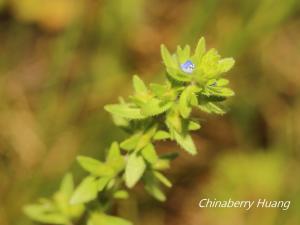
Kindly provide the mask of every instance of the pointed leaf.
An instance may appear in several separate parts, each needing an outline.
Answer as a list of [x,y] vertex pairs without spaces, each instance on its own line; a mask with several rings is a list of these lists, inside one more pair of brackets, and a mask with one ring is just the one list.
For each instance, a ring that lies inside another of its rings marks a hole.
[[190,135],[188,135],[190,134],[182,135],[176,132],[174,132],[174,136],[176,141],[182,148],[188,152],[193,155],[197,154],[197,151],[194,143]]
[[49,210],[48,208],[42,205],[34,204],[23,207],[25,208],[24,209],[24,213],[31,219],[41,223],[54,224],[68,224],[69,222],[68,218],[60,213],[56,211]]
[[155,177],[162,183],[166,186],[170,188],[171,186],[172,188],[172,183],[167,179],[169,178],[167,178],[161,173],[157,171],[155,171],[154,174]]
[[108,154],[106,158],[106,162],[110,167],[114,169],[115,173],[119,173],[120,171],[124,169],[125,164],[125,160],[123,156],[121,155],[118,143],[117,142],[113,142],[108,152]]
[[167,49],[164,45],[161,45],[161,52],[162,58],[166,67],[172,68],[176,68],[177,66],[176,62],[171,55]]
[[173,102],[169,101],[162,101],[158,99],[154,98],[153,98],[144,103],[143,106],[141,108],[141,114],[147,117],[151,116],[155,116],[165,112],[173,105]]
[[198,59],[202,57],[204,54],[206,49],[205,44],[205,39],[202,37],[201,37],[198,42],[195,50],[195,57],[199,58]]
[[156,162],[153,166],[154,169],[159,170],[165,170],[170,168],[170,160],[168,159],[161,158],[156,161]]
[[135,134],[130,137],[122,142],[121,141],[120,147],[125,150],[129,151],[134,150],[139,142],[140,138],[141,138],[142,134],[138,133],[136,134]]
[[113,104],[111,105],[107,105],[105,106],[105,110],[117,116],[118,116],[129,119],[142,119],[146,118],[143,114],[142,116],[140,109],[136,108],[129,107],[128,105]]
[[158,160],[158,156],[155,150],[153,145],[151,144],[149,144],[143,148],[141,152],[141,153],[145,160],[149,162],[150,164],[154,164]]
[[133,79],[133,83],[134,89],[137,94],[140,93],[145,93],[149,90],[148,89],[143,81],[144,80],[142,80],[136,75],[134,75]]
[[207,103],[203,103],[199,105],[198,104],[199,109],[205,112],[210,113],[214,113],[222,115],[226,113],[226,112],[222,107],[215,103],[209,102],[205,102]]
[[139,181],[143,174],[145,170],[146,166],[144,160],[142,156],[139,156],[134,153],[130,155],[128,159],[125,171],[125,182],[127,187],[131,188]]
[[164,201],[166,200],[166,196],[165,195],[161,190],[159,186],[159,184],[155,178],[153,173],[147,173],[144,179],[145,184],[145,188],[148,193],[158,200],[163,202]]
[[79,156],[78,155],[77,160],[83,169],[96,176],[113,176],[114,174],[114,170],[109,166],[104,163],[92,158],[84,156]]
[[88,176],[82,181],[76,189],[70,201],[71,204],[76,204],[89,202],[90,201],[96,199],[98,191],[98,183],[95,177]]
[[221,59],[219,62],[218,68],[219,66],[219,72],[221,73],[225,73],[229,71],[234,65],[235,62],[233,58],[224,58],[226,59]]
[[159,130],[161,131],[157,131],[154,136],[153,139],[154,140],[159,141],[157,140],[161,140],[170,139],[171,138],[170,134],[166,131]]
[[71,173],[67,173],[64,177],[61,183],[60,190],[59,192],[63,193],[66,197],[67,198],[68,198],[72,195],[74,188],[74,186],[73,177]]
[[98,179],[97,183],[97,187],[98,191],[99,192],[103,191],[105,187],[106,187],[110,180],[110,178],[106,177],[101,177],[103,178]]

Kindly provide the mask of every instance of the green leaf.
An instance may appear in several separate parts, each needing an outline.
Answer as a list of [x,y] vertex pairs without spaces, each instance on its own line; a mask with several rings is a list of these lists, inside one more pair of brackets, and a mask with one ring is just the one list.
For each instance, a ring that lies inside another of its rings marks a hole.
[[161,53],[163,61],[166,66],[166,67],[171,68],[177,68],[177,64],[175,60],[171,55],[167,49],[164,45],[161,45]]
[[24,207],[24,213],[30,218],[36,221],[41,223],[54,224],[67,224],[70,222],[67,217],[63,215],[59,212],[52,208],[49,208],[45,205],[33,204]]
[[198,104],[199,109],[205,112],[210,113],[214,113],[222,115],[226,113],[226,112],[222,107],[215,103],[209,102],[205,102],[207,103],[203,103],[199,105]]
[[177,143],[185,150],[189,153],[193,155],[197,154],[197,151],[194,143],[190,135],[189,134],[183,135],[179,134],[178,132],[174,132],[174,137]]
[[136,133],[138,134],[135,134],[130,137],[122,142],[121,141],[120,147],[125,150],[130,151],[134,150],[136,147],[142,135],[141,133]]
[[110,147],[106,158],[106,162],[109,163],[114,162],[116,158],[118,158],[122,157],[120,151],[119,146],[117,142],[113,142]]
[[141,108],[141,114],[147,117],[151,116],[155,116],[165,112],[166,111],[173,105],[173,102],[169,101],[162,101],[158,99],[154,98],[152,98],[143,104]]
[[177,56],[179,60],[180,63],[183,63],[190,58],[190,46],[188,45],[186,45],[183,49],[179,46],[177,46]]
[[125,181],[126,185],[128,188],[132,188],[140,179],[145,171],[146,165],[142,156],[138,156],[135,152],[128,157],[128,159],[125,171]]
[[149,144],[145,146],[141,151],[141,153],[145,160],[149,162],[150,164],[154,164],[158,160],[158,156],[155,150],[153,145],[151,144]]
[[222,87],[227,85],[229,82],[229,80],[221,78],[222,79],[217,80],[217,86],[218,86]]
[[229,88],[222,88],[218,91],[220,92],[216,95],[227,97],[230,97],[235,95],[234,91]]
[[190,120],[188,124],[188,130],[192,131],[197,130],[201,128],[201,125],[194,121]]
[[160,158],[160,160],[159,158],[153,166],[154,169],[159,170],[165,170],[170,168],[170,160],[162,158]]
[[204,95],[209,96],[207,97],[214,96],[225,97],[229,97],[234,96],[235,93],[230,89],[225,87],[221,87],[215,86],[217,87],[210,86],[206,86],[206,87],[202,93]]
[[194,55],[197,60],[198,64],[204,54],[206,49],[205,44],[205,39],[202,37],[201,37],[198,42],[195,50],[195,54]]
[[58,191],[67,197],[65,198],[70,198],[71,194],[72,195],[74,188],[74,186],[73,177],[71,173],[67,173],[64,177],[61,183],[60,190]]
[[76,189],[70,201],[71,204],[76,204],[89,202],[90,201],[96,199],[98,191],[98,182],[95,177],[89,176],[82,181]]
[[99,193],[100,192],[104,190],[104,189],[108,184],[111,178],[105,177],[101,177],[103,178],[98,179],[97,184],[97,188]]
[[109,181],[107,185],[107,189],[112,189],[116,183],[116,179],[115,178],[110,180]]
[[159,97],[161,97],[165,95],[168,90],[169,92],[169,90],[168,86],[154,83],[152,83],[151,85],[150,83],[150,88],[151,90],[154,94],[155,95]]
[[170,134],[166,131],[159,130],[161,131],[157,131],[153,137],[153,140],[157,141],[160,140],[170,139],[171,138]]
[[172,188],[172,183],[167,179],[169,178],[167,178],[161,173],[157,171],[154,171],[154,176],[162,183],[166,186],[170,188],[171,186]]
[[166,196],[165,195],[161,190],[159,186],[159,184],[155,178],[153,173],[152,172],[148,172],[150,173],[147,173],[144,179],[145,183],[145,190],[151,195],[158,200],[163,202],[164,201],[166,200]]
[[56,205],[56,206],[61,213],[65,215],[69,215],[70,206],[69,201],[73,193],[74,189],[73,176],[69,173],[65,175],[61,183],[59,191],[54,194],[53,196],[53,200]]
[[112,168],[113,168],[116,174],[120,172],[124,169],[125,165],[125,160],[123,156],[121,155],[118,143],[117,142],[113,142],[108,152],[108,154],[106,158],[106,163]]
[[190,103],[193,103],[193,105],[197,105],[197,98],[194,93],[195,89],[193,86],[188,86],[190,87],[185,88],[181,94],[180,96],[179,103],[179,109],[181,114],[183,118],[188,118],[192,110],[191,106],[192,104]]
[[220,56],[216,50],[214,49],[210,49],[203,57],[201,61],[201,69],[203,74],[200,75],[204,78],[212,78],[218,75],[219,73],[219,62]]
[[121,104],[123,105],[117,104],[113,104],[111,105],[107,105],[105,106],[105,110],[117,116],[118,116],[129,119],[142,119],[146,118],[145,116],[141,114],[141,110],[138,108],[134,108],[127,106],[129,105]]
[[113,194],[113,196],[114,198],[119,199],[127,199],[129,196],[128,192],[125,190],[119,190],[117,191]]
[[150,143],[152,138],[154,135],[157,129],[157,125],[156,124],[154,125],[147,130],[146,131],[141,137],[139,140],[137,145],[136,148],[137,151],[140,150]]
[[182,130],[182,118],[180,117],[179,110],[175,109],[173,110],[168,112],[166,118],[166,124],[169,129],[169,131],[172,137],[173,137],[173,133],[174,131],[181,132]]
[[77,160],[82,168],[87,171],[93,175],[98,176],[113,176],[114,174],[114,170],[109,166],[104,163],[92,158],[84,156],[79,156],[78,155]]
[[233,58],[227,58],[219,60],[219,66],[218,64],[219,72],[220,73],[225,73],[229,71],[234,65],[235,62]]
[[87,225],[134,225],[129,221],[125,220],[125,219],[113,216],[108,215],[103,213],[95,213],[95,212],[91,214],[88,220],[88,221]]
[[121,127],[128,127],[130,124],[130,120],[127,119],[120,116],[114,115],[113,113],[112,118],[112,119],[115,125]]
[[144,80],[141,80],[139,76],[135,75],[133,77],[133,83],[134,89],[137,95],[138,94],[144,93],[148,92],[148,89],[143,81]]

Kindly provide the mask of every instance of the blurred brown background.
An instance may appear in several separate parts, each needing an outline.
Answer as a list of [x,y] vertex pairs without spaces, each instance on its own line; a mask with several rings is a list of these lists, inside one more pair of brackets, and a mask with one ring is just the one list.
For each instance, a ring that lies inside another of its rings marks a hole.
[[[130,201],[121,203],[119,213],[135,221],[137,225],[180,225],[250,225],[254,224],[275,225],[296,225],[300,223],[300,139],[300,73],[300,2],[296,0],[189,0],[185,1],[173,0],[160,1],[156,0],[53,0],[49,1],[35,0],[0,0],[0,219],[0,225],[33,224],[21,213],[22,206],[40,196],[48,196],[55,190],[62,175],[72,169],[78,180],[83,174],[74,161],[78,153],[102,158],[105,149],[112,140],[119,140],[126,135],[113,125],[108,114],[103,109],[103,104],[115,102],[120,95],[127,96],[131,89],[131,75],[138,72],[145,81],[158,81],[163,79],[163,70],[159,50],[160,43],[165,43],[174,51],[176,44],[194,44],[203,35],[209,47],[216,47],[223,56],[236,58],[236,65],[229,78],[236,95],[228,104],[232,110],[224,117],[210,116],[194,112],[203,118],[203,128],[194,135],[199,151],[198,157],[192,157],[183,153],[174,163],[168,174],[175,185],[168,193],[168,202],[161,204],[137,191]],[[290,209],[284,212],[279,209],[257,209],[248,211],[237,209],[198,209],[198,201],[205,196],[222,199],[253,199],[262,198],[292,200]],[[162,143],[161,150],[176,148],[174,144]]]

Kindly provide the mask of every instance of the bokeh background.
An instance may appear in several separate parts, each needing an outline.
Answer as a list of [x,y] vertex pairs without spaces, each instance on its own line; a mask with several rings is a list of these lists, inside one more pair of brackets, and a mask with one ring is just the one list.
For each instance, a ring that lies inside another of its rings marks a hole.
[[[131,74],[138,73],[146,81],[161,81],[164,75],[159,49],[160,44],[164,43],[173,51],[177,44],[195,44],[199,37],[204,36],[209,47],[216,47],[223,56],[236,58],[236,66],[228,75],[236,95],[228,104],[231,109],[226,116],[218,117],[195,112],[196,116],[201,116],[203,128],[193,135],[200,153],[195,158],[183,153],[174,163],[168,173],[175,186],[169,191],[167,203],[160,204],[148,197],[137,187],[130,200],[120,203],[118,209],[120,214],[135,221],[137,225],[228,225],[295,225],[300,224],[300,51],[300,2],[296,0],[164,0],[50,0],[0,0],[0,225],[35,224],[22,215],[22,206],[41,196],[50,196],[55,190],[63,174],[67,171],[73,171],[78,181],[84,174],[75,163],[76,154],[83,154],[101,158],[110,141],[122,139],[126,135],[112,124],[109,114],[103,110],[104,104],[116,102],[118,96],[126,96],[131,92]],[[261,198],[291,200],[291,208],[285,212],[279,209],[254,209],[247,212],[240,209],[200,209],[197,202],[204,197],[223,199],[256,199]],[[161,143],[160,151],[178,148],[175,144]]]

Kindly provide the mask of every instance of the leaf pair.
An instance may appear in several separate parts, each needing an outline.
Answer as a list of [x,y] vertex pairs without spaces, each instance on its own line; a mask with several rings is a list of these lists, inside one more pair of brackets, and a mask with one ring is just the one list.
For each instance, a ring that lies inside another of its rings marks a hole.
[[108,152],[105,163],[94,159],[89,157],[82,156],[76,157],[79,163],[83,169],[90,173],[90,176],[87,176],[79,185],[75,191],[71,199],[71,204],[85,203],[95,199],[97,197],[98,193],[102,191],[109,183],[119,173],[124,169],[125,165],[125,160],[121,153],[117,142],[114,142],[111,146]]
[[[179,107],[175,108],[167,114],[166,123],[167,126],[171,135],[172,139],[175,139],[178,144],[185,150],[189,153],[193,155],[197,153],[196,147],[189,133],[188,133],[190,121],[185,119],[181,117],[182,108],[179,108],[182,107],[183,106],[179,106]],[[195,122],[191,122],[192,125],[194,129],[196,128],[200,128],[199,124],[195,124]],[[198,127],[194,127],[197,126],[198,125]]]
[[171,187],[172,185],[170,181],[161,173],[157,171],[149,171],[145,176],[144,178],[145,188],[147,192],[155,198],[160,201],[165,201],[166,199],[166,197],[164,193],[161,189],[160,184],[161,183],[168,187]]

